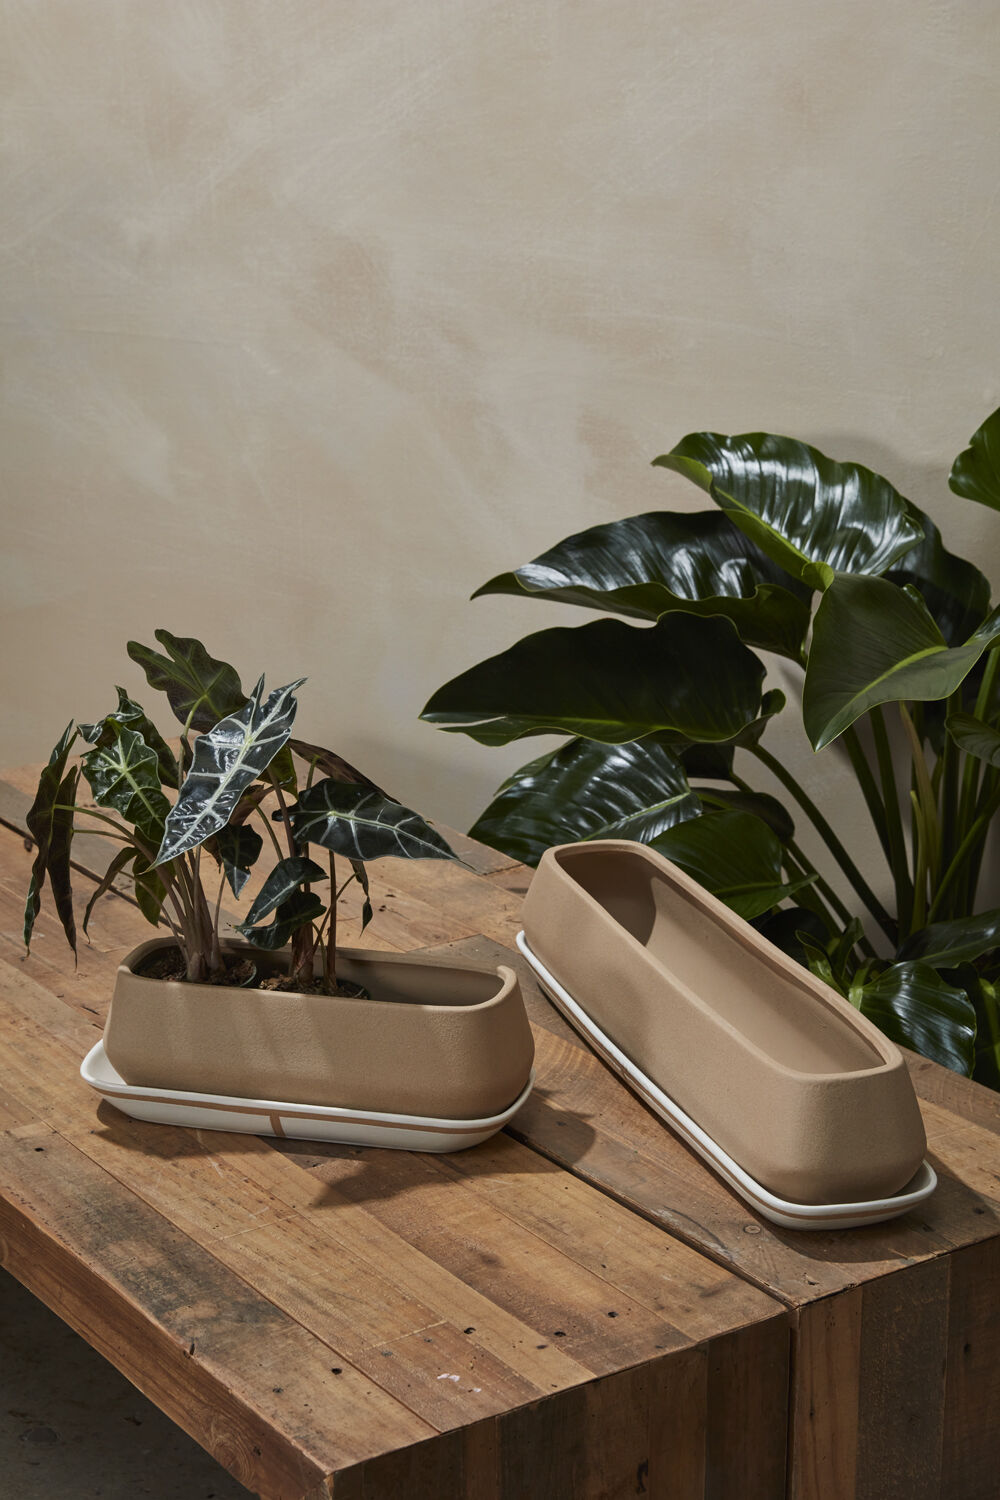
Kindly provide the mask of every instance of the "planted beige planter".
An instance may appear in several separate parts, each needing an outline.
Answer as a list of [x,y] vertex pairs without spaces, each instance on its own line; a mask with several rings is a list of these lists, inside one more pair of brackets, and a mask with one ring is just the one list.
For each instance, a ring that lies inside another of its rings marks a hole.
[[521,945],[550,995],[605,1059],[747,1199],[779,1223],[830,1227],[895,1216],[928,1196],[936,1180],[923,1159],[926,1141],[918,1105],[901,1052],[856,1010],[654,850],[629,841],[608,840],[556,847],[543,856],[525,902]]
[[[135,949],[120,965],[104,1039],[84,1062],[84,1078],[126,1113],[179,1123],[425,1149],[452,1150],[485,1138],[509,1119],[530,1088],[533,1042],[515,973],[505,966],[492,971],[444,963],[429,957],[340,950],[338,976],[365,986],[373,998],[362,999],[182,983],[144,977],[134,972],[150,955],[173,944],[156,939]],[[281,959],[250,949],[259,966],[282,969]],[[242,944],[228,944],[229,951],[247,951]]]

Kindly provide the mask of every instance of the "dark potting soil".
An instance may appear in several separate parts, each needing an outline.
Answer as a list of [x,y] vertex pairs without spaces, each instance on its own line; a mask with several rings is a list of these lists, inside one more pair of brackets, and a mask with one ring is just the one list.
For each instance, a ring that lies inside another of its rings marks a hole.
[[[330,994],[341,997],[371,999],[370,993],[362,986],[346,981],[339,982],[333,990],[328,990],[321,979],[306,987],[285,975],[259,975],[255,982],[256,964],[251,957],[241,957],[237,959],[227,958],[224,972],[199,982],[220,986],[253,988],[283,992],[294,992],[306,994]],[[153,955],[134,971],[142,977],[181,982],[186,982],[186,965],[178,949],[173,948]]]

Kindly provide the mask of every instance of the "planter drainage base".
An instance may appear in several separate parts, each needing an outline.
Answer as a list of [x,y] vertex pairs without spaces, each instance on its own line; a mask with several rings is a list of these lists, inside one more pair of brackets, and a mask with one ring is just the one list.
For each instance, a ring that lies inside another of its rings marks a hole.
[[498,1115],[472,1120],[454,1120],[260,1100],[129,1085],[111,1065],[101,1040],[92,1048],[81,1065],[81,1077],[110,1104],[132,1118],[164,1124],[333,1143],[442,1153],[461,1150],[481,1143],[503,1127],[527,1099],[533,1084],[534,1073],[517,1099]]
[[518,946],[550,1000],[612,1070],[691,1148],[741,1197],[762,1216],[784,1229],[820,1231],[853,1228],[895,1219],[923,1203],[934,1191],[938,1181],[934,1170],[925,1159],[908,1185],[892,1196],[850,1203],[824,1204],[803,1204],[781,1198],[755,1180],[667,1095],[632,1062],[598,1026],[533,953],[522,931],[517,938]]

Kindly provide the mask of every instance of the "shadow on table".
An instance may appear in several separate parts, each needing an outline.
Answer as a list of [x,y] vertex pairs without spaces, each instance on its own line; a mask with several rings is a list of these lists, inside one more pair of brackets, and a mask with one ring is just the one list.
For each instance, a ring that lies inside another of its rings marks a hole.
[[[511,1123],[514,1128],[466,1150],[453,1153],[425,1153],[226,1132],[186,1128],[133,1120],[102,1100],[97,1112],[103,1135],[125,1149],[164,1161],[260,1154],[261,1148],[274,1150],[311,1173],[320,1192],[314,1206],[333,1205],[346,1199],[356,1203],[392,1197],[420,1188],[442,1175],[453,1178],[487,1178],[529,1173],[558,1174],[567,1170],[536,1151],[511,1151],[508,1137],[517,1138],[517,1115]],[[530,1102],[534,1112],[542,1111],[551,1127],[564,1130],[573,1147],[562,1159],[571,1162],[584,1154],[596,1135],[584,1116],[563,1111],[549,1101],[543,1088],[534,1089]]]

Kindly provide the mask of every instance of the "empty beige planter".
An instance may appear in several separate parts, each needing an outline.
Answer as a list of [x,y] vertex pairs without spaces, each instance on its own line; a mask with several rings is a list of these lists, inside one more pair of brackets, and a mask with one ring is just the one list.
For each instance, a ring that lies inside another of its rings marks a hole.
[[[219,1127],[257,1129],[255,1124],[222,1123],[222,1115],[276,1116],[276,1134],[295,1134],[282,1110],[294,1121],[333,1116],[357,1125],[356,1115],[391,1124],[405,1119],[429,1127],[467,1123],[478,1139],[498,1128],[527,1093],[533,1058],[533,1042],[516,976],[511,968],[481,969],[419,956],[342,949],[338,954],[338,977],[364,985],[371,1000],[192,984],[144,977],[133,972],[150,955],[173,944],[156,939],[137,948],[120,965],[104,1039],[85,1066],[87,1080],[128,1113],[130,1100],[213,1110]],[[250,950],[260,965],[279,971],[282,958]],[[359,1139],[358,1135],[325,1132],[323,1139]],[[404,1144],[382,1136],[370,1144]]]
[[901,1052],[856,1010],[657,852],[634,842],[608,840],[556,847],[543,856],[525,901],[523,947],[552,991],[586,1036],[615,1064],[644,1093],[643,1082],[669,1099],[717,1149],[715,1158],[687,1133],[691,1144],[717,1166],[726,1158],[794,1214],[795,1205],[861,1205],[860,1214],[833,1216],[839,1224],[892,1216],[873,1207],[899,1194],[902,1207],[927,1195],[935,1181],[923,1158],[926,1142],[918,1105]]

